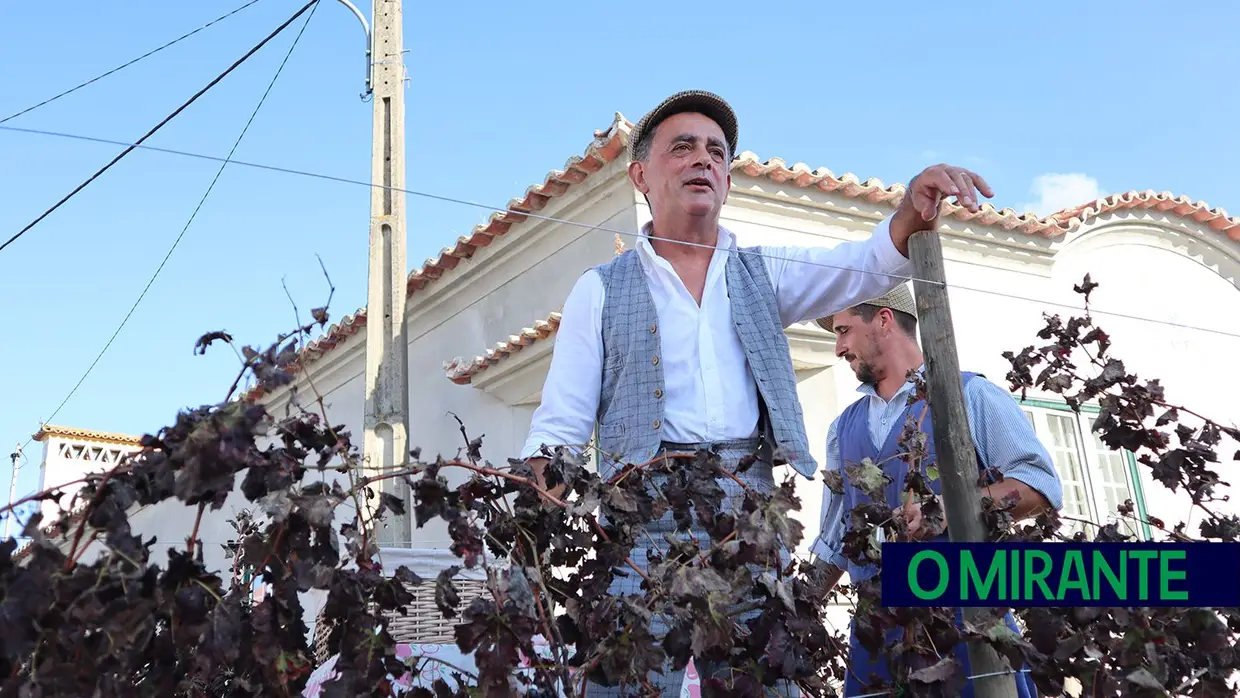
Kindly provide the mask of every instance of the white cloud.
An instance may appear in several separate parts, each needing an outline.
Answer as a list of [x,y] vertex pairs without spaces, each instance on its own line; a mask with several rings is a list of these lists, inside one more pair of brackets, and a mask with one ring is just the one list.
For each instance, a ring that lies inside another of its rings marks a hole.
[[1037,197],[1034,201],[1021,204],[1019,210],[1035,212],[1042,217],[1063,209],[1073,207],[1093,201],[1106,195],[1095,178],[1081,173],[1049,173],[1036,176],[1030,188],[1030,193]]

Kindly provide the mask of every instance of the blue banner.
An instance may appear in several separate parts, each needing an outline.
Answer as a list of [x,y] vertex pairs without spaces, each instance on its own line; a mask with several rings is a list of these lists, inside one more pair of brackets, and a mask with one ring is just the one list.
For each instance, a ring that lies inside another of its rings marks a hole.
[[1135,542],[960,543],[936,542],[891,542],[882,544],[882,605],[894,607],[937,606],[966,607],[1010,606],[1015,607],[1117,606],[1180,607],[1240,607],[1240,543],[1202,542]]

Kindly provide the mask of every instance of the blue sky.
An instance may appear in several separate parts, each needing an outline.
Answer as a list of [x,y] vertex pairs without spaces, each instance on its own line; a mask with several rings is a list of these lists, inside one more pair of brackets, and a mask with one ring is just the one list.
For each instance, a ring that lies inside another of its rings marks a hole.
[[[581,150],[618,110],[633,120],[672,91],[693,87],[716,90],[739,112],[741,149],[894,183],[941,159],[974,168],[993,184],[998,206],[1043,207],[1131,189],[1169,190],[1225,207],[1240,207],[1234,163],[1240,159],[1240,92],[1230,44],[1239,11],[1227,3],[1049,2],[924,4],[902,3],[406,3],[408,188],[500,206]],[[327,289],[314,254],[322,254],[336,287],[333,318],[365,303],[368,188],[230,165],[160,276],[119,337],[53,423],[132,433],[158,429],[181,408],[222,399],[238,363],[227,348],[195,357],[193,343],[205,330],[228,329],[242,342],[265,343],[293,322],[282,278],[304,310],[323,301]],[[29,438],[68,394],[130,308],[214,176],[218,163],[138,150],[0,254],[0,310],[8,320],[0,351],[0,454]],[[341,4],[324,0],[235,157],[242,160],[369,180],[370,105],[359,100],[364,67],[360,26]],[[101,73],[243,4],[242,0],[178,3],[137,0],[125,3],[7,3],[0,19],[0,119]],[[134,141],[301,6],[303,0],[262,0],[240,13],[142,62],[5,125]],[[0,130],[0,239],[7,239],[120,151],[116,147]],[[301,25],[301,19],[148,141],[152,145],[225,156]],[[409,266],[414,268],[488,216],[485,210],[409,196]],[[32,489],[42,449],[31,443],[17,489]]]

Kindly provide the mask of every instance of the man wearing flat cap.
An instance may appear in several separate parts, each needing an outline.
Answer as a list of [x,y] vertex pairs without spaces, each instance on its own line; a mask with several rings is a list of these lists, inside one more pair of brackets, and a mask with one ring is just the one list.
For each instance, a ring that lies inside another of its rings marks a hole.
[[[917,310],[908,286],[902,283],[883,296],[819,319],[818,324],[836,336],[836,355],[846,360],[858,379],[862,397],[846,408],[828,429],[825,471],[839,470],[843,476],[843,494],[837,494],[824,485],[821,532],[811,548],[816,564],[826,567],[829,591],[846,571],[855,586],[878,573],[875,564],[858,565],[842,556],[842,537],[850,525],[850,510],[871,500],[850,481],[842,466],[872,459],[891,479],[885,490],[886,504],[906,523],[911,540],[949,540],[943,523],[928,525],[916,500],[903,498],[904,482],[909,466],[899,439],[909,418],[927,434],[925,466],[935,461],[934,433],[930,411],[925,401],[908,402],[917,389],[909,374],[924,372],[924,358],[917,341]],[[985,494],[998,502],[1014,492],[1019,498],[1010,513],[1017,520],[1033,517],[1051,507],[1062,508],[1062,485],[1049,454],[1012,396],[980,374],[962,371],[966,412],[980,470],[997,469],[1004,479],[988,486]],[[851,635],[849,668],[843,695],[859,695],[872,692],[865,684],[873,673],[890,683],[891,675],[884,657],[871,657],[860,643],[855,632]],[[1016,683],[1020,698],[1035,698],[1038,694],[1028,674],[1017,674]],[[972,675],[965,644],[956,647],[956,655],[967,675]],[[941,507],[941,482],[934,478],[928,482]],[[1005,620],[1013,630],[1018,630],[1010,611]],[[973,698],[971,681],[960,696]],[[887,645],[896,639],[902,627],[888,636]]]
[[[630,137],[629,180],[648,202],[653,220],[642,229],[633,247],[611,261],[584,272],[564,303],[550,370],[522,453],[540,481],[554,447],[584,448],[596,432],[602,477],[629,463],[644,463],[661,454],[691,454],[704,447],[717,451],[731,471],[742,457],[757,454],[760,460],[739,477],[749,486],[770,492],[775,449],[801,475],[812,478],[818,466],[810,454],[785,327],[830,314],[891,289],[909,269],[908,237],[935,225],[941,200],[952,195],[968,210],[978,211],[978,194],[993,196],[984,179],[962,168],[936,164],[915,176],[895,213],[878,225],[868,240],[820,247],[738,247],[734,234],[720,225],[720,215],[731,185],[730,165],[738,149],[738,123],[732,108],[719,96],[695,89],[670,96],[636,123]],[[663,534],[675,532],[671,512],[638,538],[664,547]],[[610,593],[645,595],[632,573],[617,576]],[[666,695],[679,695],[680,673],[652,679],[666,682]],[[719,480],[732,502],[741,489],[730,479]],[[645,545],[634,548],[633,562],[645,567]],[[710,537],[699,529],[693,535],[706,546]],[[592,685],[590,695],[611,695]],[[564,488],[552,481],[552,495]]]

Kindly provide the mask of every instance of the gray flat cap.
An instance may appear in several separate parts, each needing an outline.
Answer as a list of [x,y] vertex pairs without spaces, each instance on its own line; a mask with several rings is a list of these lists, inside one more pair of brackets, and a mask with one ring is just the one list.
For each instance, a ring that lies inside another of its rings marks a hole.
[[715,93],[699,90],[687,90],[675,94],[667,98],[636,123],[630,136],[629,147],[630,159],[635,159],[636,146],[666,118],[675,114],[689,112],[701,113],[716,122],[724,132],[731,155],[736,156],[738,140],[738,124],[736,116],[730,105]]

